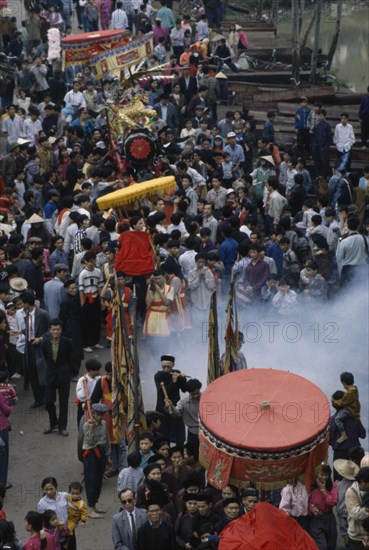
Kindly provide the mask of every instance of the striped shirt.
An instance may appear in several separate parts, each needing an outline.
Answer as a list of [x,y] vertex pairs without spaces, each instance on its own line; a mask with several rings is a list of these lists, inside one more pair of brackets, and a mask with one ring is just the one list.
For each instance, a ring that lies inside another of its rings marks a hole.
[[78,280],[79,290],[84,292],[84,294],[92,294],[93,296],[97,296],[99,289],[103,288],[103,278],[102,273],[100,269],[96,268],[89,270],[86,268],[81,271]]

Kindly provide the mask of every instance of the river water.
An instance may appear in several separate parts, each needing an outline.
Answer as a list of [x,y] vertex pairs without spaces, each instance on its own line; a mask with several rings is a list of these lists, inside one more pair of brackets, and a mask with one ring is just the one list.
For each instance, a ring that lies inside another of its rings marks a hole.
[[[369,1],[360,5],[356,5],[344,4],[340,37],[332,67],[339,78],[347,82],[350,89],[356,92],[365,92],[369,83]],[[335,5],[332,4],[331,12],[322,14],[321,24],[320,43],[323,53],[328,53],[335,26]],[[282,13],[281,18],[278,22],[278,33],[280,37],[287,38],[291,38],[291,21],[289,16],[284,18]],[[304,36],[304,31],[310,19],[309,11],[304,18],[304,23],[302,31],[302,36]],[[306,46],[312,47],[313,43],[313,29]]]

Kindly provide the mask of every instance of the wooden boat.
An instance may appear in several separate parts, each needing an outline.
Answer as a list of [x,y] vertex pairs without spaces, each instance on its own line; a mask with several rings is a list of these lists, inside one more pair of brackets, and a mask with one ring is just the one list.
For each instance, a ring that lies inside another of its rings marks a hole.
[[[271,60],[272,54],[272,49],[269,47],[264,47],[260,48],[254,47],[247,50],[247,55],[253,58],[263,61],[267,62]],[[275,59],[279,62],[284,64],[291,65],[292,61],[291,47],[287,48],[280,48],[276,47],[276,52]],[[312,54],[311,49],[305,48],[301,54],[301,65],[309,65],[311,62],[311,58]],[[321,67],[327,60],[327,54],[318,54],[318,67]]]
[[222,28],[229,29],[232,25],[236,24],[240,25],[245,32],[271,32],[275,35],[277,30],[274,24],[262,21],[242,21],[238,20],[223,20],[221,24]]
[[[271,70],[254,70],[242,71],[238,73],[227,73],[229,83],[238,83],[245,84],[252,83],[274,87],[282,85],[283,86],[291,86],[291,70]],[[300,72],[300,82],[307,83],[310,75],[310,70]]]
[[235,101],[239,99],[241,103],[244,101],[251,101],[259,103],[268,103],[273,104],[284,101],[297,101],[300,97],[305,95],[309,97],[309,100],[326,100],[335,96],[335,91],[332,85],[311,85],[305,84],[298,86],[294,86],[290,83],[286,85],[272,85],[268,86],[262,83],[240,80],[233,80],[233,76],[229,76],[228,87],[229,90],[235,92]]

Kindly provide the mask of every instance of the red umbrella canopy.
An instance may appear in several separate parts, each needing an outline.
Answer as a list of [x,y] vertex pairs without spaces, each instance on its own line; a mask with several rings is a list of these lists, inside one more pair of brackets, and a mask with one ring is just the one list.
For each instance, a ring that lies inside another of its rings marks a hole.
[[228,482],[244,486],[246,481],[260,482],[265,488],[277,487],[270,484],[281,483],[302,475],[305,471],[305,480],[308,486],[313,480],[315,467],[326,458],[328,441],[329,401],[321,389],[307,379],[287,371],[260,368],[238,371],[222,376],[208,386],[201,397],[200,406],[200,458],[203,464],[208,470],[208,481],[217,488],[223,488]]
[[224,528],[220,535],[219,550],[317,550],[318,548],[313,540],[300,526],[296,521],[283,511],[266,502],[262,502],[255,505],[252,511],[233,521]]
[[127,37],[128,41],[129,33],[124,30],[104,30],[102,31],[95,31],[86,33],[82,33],[74,35],[70,35],[62,39],[62,43],[63,45],[67,44],[92,42],[99,41],[103,41],[106,39]]

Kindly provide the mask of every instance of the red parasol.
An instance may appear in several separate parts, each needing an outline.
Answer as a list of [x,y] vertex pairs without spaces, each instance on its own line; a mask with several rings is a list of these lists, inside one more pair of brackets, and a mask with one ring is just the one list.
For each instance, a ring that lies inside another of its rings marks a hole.
[[92,43],[97,41],[102,42],[106,39],[127,37],[127,42],[130,35],[128,31],[124,30],[102,30],[100,31],[96,31],[84,33],[73,35],[68,36],[62,39],[62,44],[82,43],[86,43],[90,42]]
[[234,372],[220,377],[207,387],[200,400],[200,458],[202,463],[208,470],[208,481],[214,486],[220,489],[229,483],[239,486],[246,486],[250,480],[262,488],[276,488],[284,486],[286,482],[305,474],[305,484],[310,486],[314,478],[314,468],[327,457],[328,441],[329,403],[324,393],[314,384],[302,377],[287,371],[268,369],[251,369]]
[[238,519],[232,522],[223,529],[220,536],[219,550],[267,550],[316,550],[318,548],[313,540],[308,534],[296,521],[283,511],[266,502],[262,502],[255,505],[251,511]]

